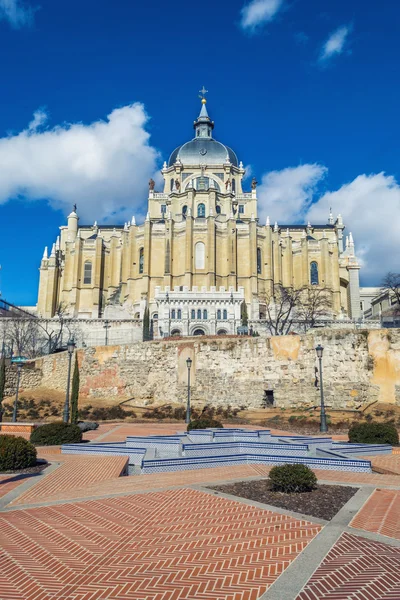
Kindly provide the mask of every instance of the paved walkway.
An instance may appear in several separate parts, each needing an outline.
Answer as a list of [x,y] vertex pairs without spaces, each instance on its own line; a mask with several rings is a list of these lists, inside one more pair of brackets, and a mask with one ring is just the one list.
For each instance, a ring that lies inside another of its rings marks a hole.
[[[31,477],[0,477],[0,593],[1,600],[212,600],[400,600],[400,453],[374,459],[385,474],[355,474],[316,470],[319,481],[360,487],[359,491],[329,523],[307,516],[214,492],[205,486],[219,482],[267,477],[270,467],[262,465],[247,465],[123,478],[126,457],[61,455],[58,447],[40,448],[39,455],[53,464],[41,474]],[[89,439],[108,442],[122,440],[127,436],[174,433],[181,428],[173,424],[110,424],[84,435]]]

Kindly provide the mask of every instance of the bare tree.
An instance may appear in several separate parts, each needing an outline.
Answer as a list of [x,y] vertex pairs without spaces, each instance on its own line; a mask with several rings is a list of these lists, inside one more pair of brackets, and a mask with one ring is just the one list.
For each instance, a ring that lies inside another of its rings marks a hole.
[[316,325],[321,320],[327,319],[332,316],[332,305],[331,294],[329,290],[312,286],[312,287],[303,288],[296,311],[296,316],[300,327],[305,333]]
[[266,295],[266,324],[271,334],[275,336],[282,335],[286,335],[290,332],[296,316],[296,308],[298,307],[302,290],[295,290],[292,288],[286,288],[279,285],[274,285],[274,294]]
[[32,359],[40,354],[42,343],[37,324],[37,320],[34,318],[11,318],[7,320],[5,327],[5,339],[6,343],[12,351],[14,355],[25,356]]
[[396,304],[392,308],[393,313],[397,315],[400,314],[400,273],[389,272],[385,276],[382,281],[381,293],[389,292],[389,296],[394,296],[396,300]]
[[37,322],[38,326],[41,330],[43,337],[45,341],[43,351],[46,353],[50,354],[62,346],[64,329],[67,329],[70,336],[70,330],[66,321],[67,305],[64,303],[60,303],[57,307],[54,318],[50,320],[38,320]]

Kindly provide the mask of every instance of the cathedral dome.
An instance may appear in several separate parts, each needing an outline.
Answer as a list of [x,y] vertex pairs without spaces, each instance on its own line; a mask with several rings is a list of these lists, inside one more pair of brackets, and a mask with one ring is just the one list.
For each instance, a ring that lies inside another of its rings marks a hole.
[[[168,166],[172,167],[178,159],[184,165],[198,166],[203,165],[221,165],[227,162],[228,159],[235,167],[239,166],[237,157],[234,151],[230,148],[212,138],[212,132],[214,124],[209,117],[206,106],[206,99],[202,97],[202,107],[198,119],[194,122],[195,136],[191,141],[185,143],[174,150],[169,159]],[[203,96],[205,91],[203,87]]]
[[188,165],[199,166],[203,164],[212,165],[219,165],[227,162],[228,156],[231,163],[238,168],[238,160],[234,151],[230,148],[212,138],[194,138],[194,139],[180,146],[171,154],[168,165],[171,166],[179,159],[183,165]]

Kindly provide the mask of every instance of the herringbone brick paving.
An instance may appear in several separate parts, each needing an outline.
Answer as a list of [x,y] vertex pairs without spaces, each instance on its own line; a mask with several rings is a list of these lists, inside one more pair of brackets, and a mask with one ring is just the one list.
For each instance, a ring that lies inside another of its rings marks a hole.
[[319,532],[321,526],[192,490],[174,490],[163,492],[23,510],[0,514],[1,549],[0,556],[0,599],[5,600],[48,600],[52,599],[85,600],[105,599],[160,600],[256,600]]
[[[39,479],[37,483],[21,494],[21,496],[11,504],[17,504],[34,503],[40,500],[45,501],[56,495],[61,495],[61,499],[65,497],[69,490],[74,490],[100,483],[107,480],[117,481],[121,474],[125,470],[127,463],[127,457],[121,456],[87,456],[83,457],[78,455],[62,455],[62,464],[55,470]],[[58,461],[60,456],[55,456]],[[49,461],[51,457],[47,457]]]
[[368,540],[361,537],[344,533],[329,552],[318,569],[314,573],[296,600],[398,600],[400,596],[400,548]]
[[372,456],[366,457],[367,460],[371,460],[373,466],[379,469],[380,471],[400,475],[400,454],[392,453],[392,454],[377,456]]
[[394,490],[387,490],[377,489],[350,523],[352,527],[384,535],[396,539],[400,539],[400,491]]

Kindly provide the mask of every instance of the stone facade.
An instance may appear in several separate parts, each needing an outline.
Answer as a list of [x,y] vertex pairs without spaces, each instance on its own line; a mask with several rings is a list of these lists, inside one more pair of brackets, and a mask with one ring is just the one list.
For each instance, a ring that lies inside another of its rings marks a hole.
[[[212,290],[215,297],[213,309],[217,310],[223,299],[218,290],[243,289],[249,319],[256,320],[265,318],[267,305],[272,303],[278,286],[300,289],[316,286],[327,291],[332,307],[332,315],[360,318],[359,268],[351,233],[344,239],[344,224],[340,215],[335,220],[331,213],[324,224],[270,224],[269,216],[264,224],[258,220],[257,182],[254,178],[250,190],[243,190],[245,170],[232,150],[212,137],[214,123],[209,119],[204,99],[202,109],[195,123],[195,138],[175,150],[161,171],[165,186],[162,192],[155,191],[153,179],[149,185],[148,210],[144,223],[137,224],[135,218],[123,225],[80,225],[76,206],[68,218],[67,225],[62,227],[49,256],[46,248],[41,263],[37,313],[39,317],[52,318],[60,305],[67,307],[69,315],[81,319],[113,318],[143,318],[145,309],[149,308],[156,337],[161,336],[157,326],[160,307],[155,290]],[[192,329],[190,306],[188,332]],[[204,333],[213,331],[211,324]],[[165,335],[172,333],[162,328]]]
[[[400,330],[353,331],[323,331],[303,336],[294,335],[266,338],[196,338],[190,341],[150,342],[126,346],[113,346],[90,348],[78,351],[81,384],[80,401],[83,405],[98,397],[106,404],[131,398],[139,405],[150,403],[161,404],[185,400],[187,376],[186,359],[190,356],[193,361],[191,376],[193,401],[221,405],[261,407],[266,391],[273,391],[275,403],[279,407],[317,405],[319,401],[318,374],[315,346],[320,343],[324,346],[324,387],[327,406],[337,408],[351,408],[376,401],[400,404]],[[67,353],[60,353],[35,360],[35,370],[23,370],[21,388],[42,386],[64,391],[67,369]]]

